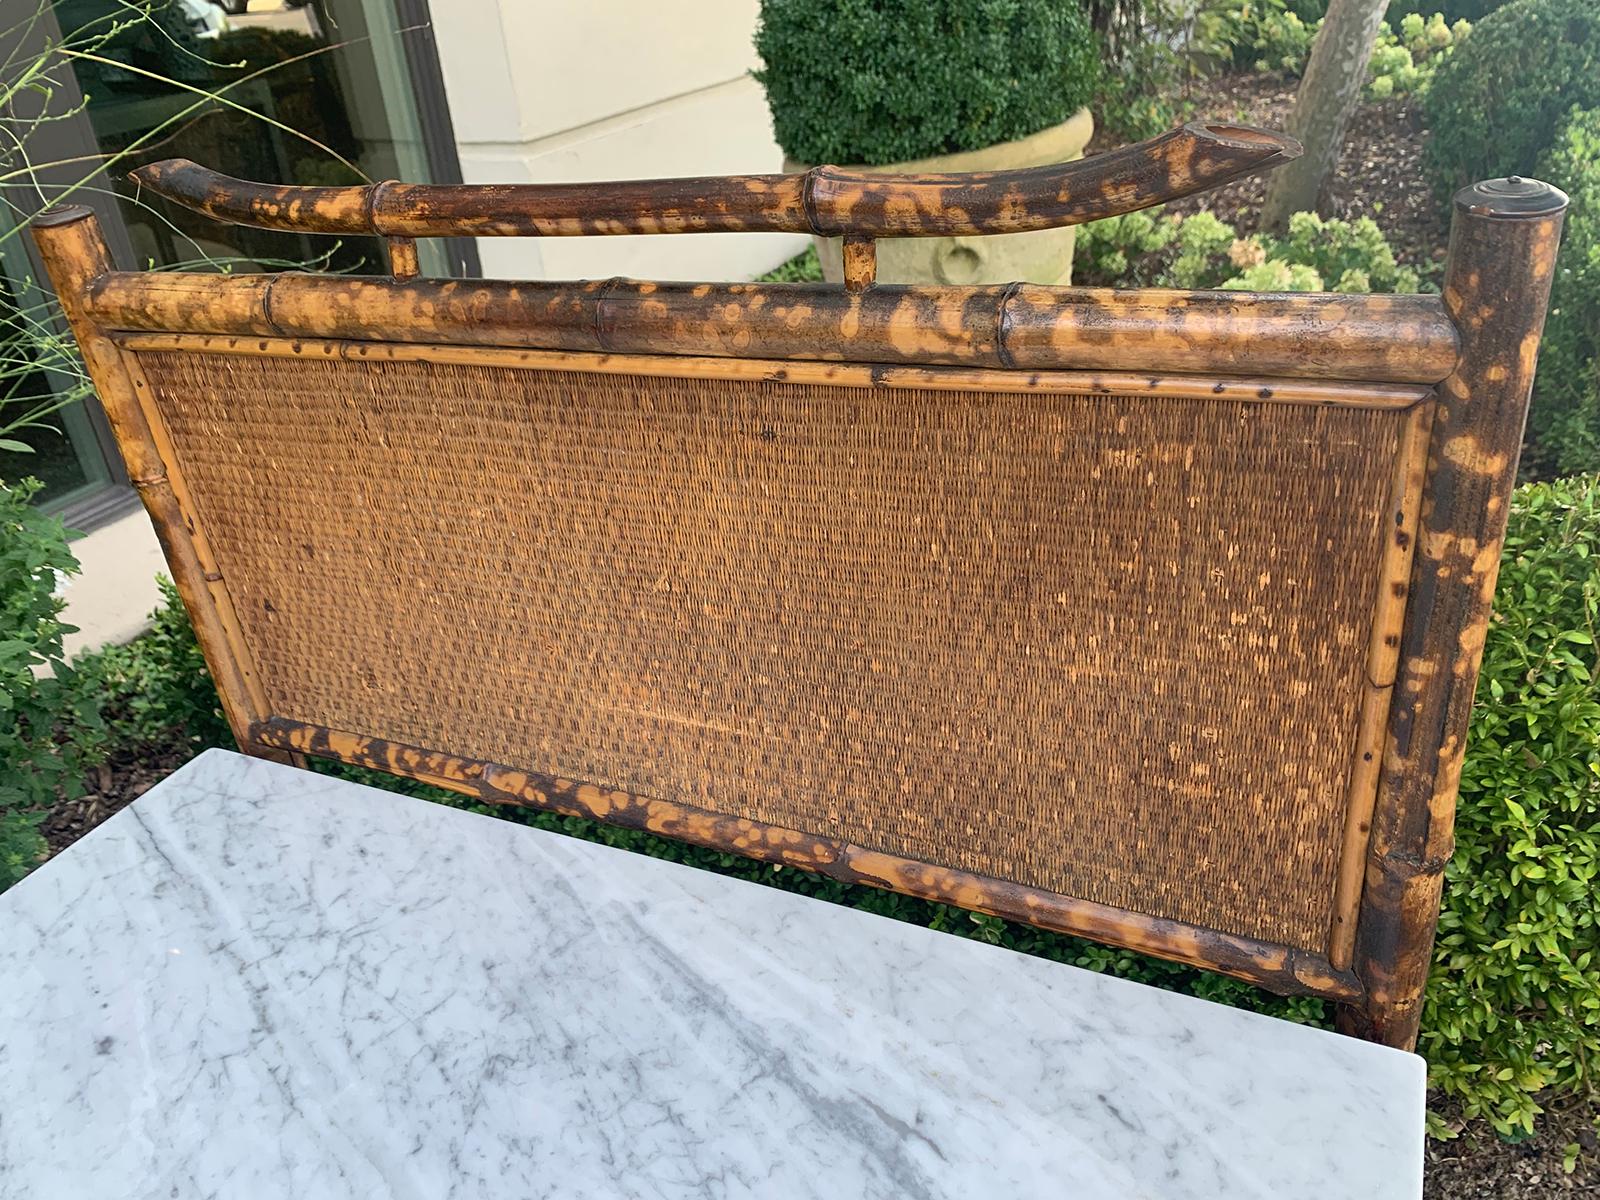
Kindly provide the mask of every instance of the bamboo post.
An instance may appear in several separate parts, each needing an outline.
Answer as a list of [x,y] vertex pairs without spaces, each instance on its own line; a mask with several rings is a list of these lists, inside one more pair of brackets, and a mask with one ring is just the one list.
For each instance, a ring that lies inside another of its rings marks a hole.
[[1454,371],[1440,384],[1406,622],[1371,833],[1354,964],[1367,993],[1364,1004],[1340,1009],[1340,1031],[1401,1048],[1415,1045],[1445,870],[1452,853],[1456,793],[1536,361],[1567,197],[1549,184],[1514,177],[1475,184],[1456,194],[1443,303],[1461,334],[1461,354]]
[[186,512],[139,395],[142,382],[128,356],[107,337],[86,311],[84,302],[91,285],[114,268],[98,221],[90,208],[75,205],[49,210],[32,221],[33,234],[65,316],[75,336],[133,484],[145,506],[215,682],[230,728],[243,752],[304,766],[304,757],[254,743],[251,733],[253,726],[271,714],[251,666],[220,575],[206,553],[195,513]]

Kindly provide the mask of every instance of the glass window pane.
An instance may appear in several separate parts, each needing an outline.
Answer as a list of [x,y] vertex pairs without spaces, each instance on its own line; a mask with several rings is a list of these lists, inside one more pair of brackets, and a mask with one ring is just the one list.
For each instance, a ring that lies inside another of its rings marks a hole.
[[[260,181],[336,185],[396,178],[427,181],[427,163],[392,0],[173,0],[146,22],[133,25],[95,53],[113,63],[78,61],[77,73],[100,150],[113,157],[110,171],[140,264],[176,266],[215,261],[239,270],[267,270],[312,264],[339,270],[383,271],[386,264],[379,239],[307,236],[221,225],[148,196],[137,196],[125,173],[159,158],[184,157],[227,174]],[[123,0],[55,0],[56,15],[65,35],[126,10]]]

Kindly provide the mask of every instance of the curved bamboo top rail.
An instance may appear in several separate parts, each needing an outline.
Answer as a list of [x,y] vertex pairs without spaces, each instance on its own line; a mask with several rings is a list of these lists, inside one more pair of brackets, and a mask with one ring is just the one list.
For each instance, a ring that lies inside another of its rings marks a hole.
[[1301,145],[1286,135],[1239,124],[1191,123],[1156,138],[1093,158],[1025,169],[959,174],[891,175],[820,166],[801,174],[530,185],[436,185],[383,182],[366,186],[320,187],[273,185],[232,179],[184,159],[163,160],[130,173],[139,186],[220,222],[286,231],[394,237],[498,236],[557,236],[756,231],[875,237],[949,236],[1012,233],[1071,225],[1151,207],[1299,157]]

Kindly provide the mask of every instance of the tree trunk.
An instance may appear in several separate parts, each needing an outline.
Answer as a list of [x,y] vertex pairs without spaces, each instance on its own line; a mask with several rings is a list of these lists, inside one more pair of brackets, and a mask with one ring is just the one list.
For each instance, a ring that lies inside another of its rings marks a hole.
[[1262,215],[1262,228],[1282,231],[1292,213],[1317,208],[1326,182],[1338,160],[1348,121],[1358,101],[1387,0],[1331,0],[1298,91],[1289,129],[1304,145],[1304,156],[1273,171]]

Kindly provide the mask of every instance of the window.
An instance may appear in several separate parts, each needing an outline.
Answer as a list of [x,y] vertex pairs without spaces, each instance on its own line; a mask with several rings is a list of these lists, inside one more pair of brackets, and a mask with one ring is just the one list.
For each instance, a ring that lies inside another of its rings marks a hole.
[[[68,44],[88,45],[88,53],[58,70],[47,121],[26,123],[26,158],[37,167],[38,192],[28,198],[7,192],[12,222],[64,194],[95,204],[113,247],[128,266],[255,271],[314,266],[337,270],[382,271],[385,259],[377,238],[322,238],[220,225],[146,195],[126,180],[127,171],[160,158],[185,157],[233,176],[276,182],[340,184],[392,179],[453,181],[459,177],[424,5],[418,0],[166,0],[141,21],[127,23],[127,0],[24,0],[37,10],[0,37],[5,42],[44,49],[65,30]],[[0,477],[36,473],[48,484],[42,500],[80,527],[91,522],[124,481],[94,403],[72,403],[49,419],[53,427],[23,433],[35,454],[0,454]],[[36,265],[29,262],[27,239],[11,237],[0,261],[0,328],[13,331],[39,308]],[[423,243],[423,271],[441,276],[471,268],[459,245]],[[16,381],[19,393],[64,395],[72,380],[42,369]]]

